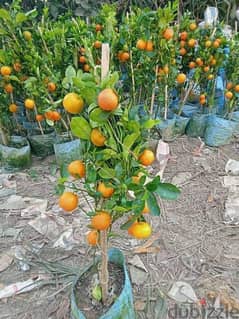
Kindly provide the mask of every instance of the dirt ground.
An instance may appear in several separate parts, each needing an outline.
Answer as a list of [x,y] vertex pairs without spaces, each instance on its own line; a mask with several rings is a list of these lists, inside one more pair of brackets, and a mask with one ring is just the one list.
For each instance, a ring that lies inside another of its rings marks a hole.
[[[135,255],[135,248],[143,243],[127,237],[123,240],[115,238],[111,245],[122,249],[126,256],[131,276],[138,276],[133,282],[134,296],[138,317],[148,319],[167,318],[161,307],[167,302],[170,308],[174,304],[167,294],[171,286],[178,281],[183,281],[191,285],[198,298],[205,297],[208,291],[224,291],[239,300],[239,270],[238,266],[239,254],[239,238],[238,225],[229,224],[224,222],[224,206],[227,195],[227,189],[223,187],[222,181],[225,174],[225,164],[229,158],[239,160],[239,143],[235,142],[230,145],[219,148],[204,147],[201,152],[201,156],[195,156],[195,150],[200,144],[199,140],[186,137],[182,137],[173,142],[169,143],[171,156],[164,174],[165,181],[171,182],[174,177],[180,173],[183,178],[180,185],[182,192],[180,198],[176,201],[160,201],[162,214],[160,218],[148,216],[148,220],[152,223],[156,239],[151,246],[156,251],[138,255],[145,266],[146,270],[136,274],[137,270],[129,263]],[[47,199],[48,203],[47,211],[64,218],[68,225],[73,225],[75,245],[71,250],[60,248],[53,248],[53,241],[37,232],[28,223],[40,214],[33,210],[25,214],[20,210],[5,210],[0,208],[0,253],[15,251],[16,247],[34,252],[38,258],[50,261],[58,261],[63,264],[73,267],[86,265],[90,258],[92,252],[85,243],[84,235],[87,230],[87,218],[80,211],[71,216],[59,210],[55,190],[58,172],[53,156],[43,160],[35,158],[31,168],[22,172],[13,174],[10,180],[15,180],[17,184],[17,195]],[[70,304],[69,299],[70,285],[60,278],[48,279],[50,284],[16,296],[0,300],[0,319],[70,319]],[[43,266],[30,265],[30,270],[23,271],[24,266],[18,259],[14,259],[10,266],[0,273],[0,288],[6,285],[31,278],[46,272]]]

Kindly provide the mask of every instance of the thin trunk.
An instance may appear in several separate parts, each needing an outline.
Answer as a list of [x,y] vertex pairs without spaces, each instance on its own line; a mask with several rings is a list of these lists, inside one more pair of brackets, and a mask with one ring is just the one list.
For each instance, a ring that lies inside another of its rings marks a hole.
[[108,292],[109,288],[108,287],[109,283],[108,264],[108,247],[107,230],[104,230],[100,232],[100,238],[101,254],[102,262],[101,260],[100,277],[100,283],[102,291],[102,300],[103,304],[106,304],[108,297]]
[[2,123],[0,118],[0,132],[1,138],[3,145],[7,146],[8,144],[8,139],[6,134],[4,130],[3,124]]

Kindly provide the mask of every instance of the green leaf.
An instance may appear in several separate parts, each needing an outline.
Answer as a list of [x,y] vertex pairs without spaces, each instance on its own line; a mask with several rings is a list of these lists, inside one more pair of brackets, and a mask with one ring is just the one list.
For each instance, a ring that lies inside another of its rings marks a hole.
[[101,301],[102,297],[102,293],[100,285],[97,285],[93,288],[92,293],[92,297],[98,301]]
[[99,172],[98,172],[101,178],[106,179],[111,179],[115,177],[115,170],[110,168],[105,164],[106,165],[104,165],[100,168]]
[[118,82],[119,78],[118,72],[114,72],[113,74],[109,74],[109,75],[105,77],[101,83],[101,87],[102,89],[107,88],[114,88],[115,84]]
[[148,120],[144,122],[143,121],[142,127],[146,129],[150,129],[154,127],[156,125],[160,123],[160,120],[156,120],[150,119]]
[[11,17],[8,11],[4,9],[0,9],[0,17],[1,19],[11,21]]
[[172,200],[176,200],[179,196],[180,195],[180,191],[175,185],[168,183],[160,183],[155,191],[162,199]]
[[152,181],[146,184],[146,186],[147,190],[151,192],[155,192],[157,188],[161,183],[160,178],[159,176],[156,176]]
[[136,221],[137,217],[138,216],[135,216],[133,217],[125,223],[120,226],[120,229],[123,230],[128,230],[129,227]]
[[127,147],[125,148],[130,149],[133,145],[137,139],[139,135],[139,133],[133,133],[125,137],[123,143],[124,147]]
[[90,140],[91,128],[90,124],[88,122],[85,118],[81,117],[73,117],[71,120],[71,124],[70,124],[73,135],[82,139],[89,140]]
[[90,114],[90,119],[93,121],[98,123],[105,122],[108,118],[110,116],[110,112],[108,112],[104,111],[99,108],[95,108]]
[[27,17],[24,13],[21,12],[17,13],[15,20],[16,18],[16,23],[19,24],[20,24],[27,20]]
[[100,159],[102,160],[106,160],[114,158],[117,158],[118,157],[118,153],[115,151],[111,149],[107,149],[109,148],[105,149],[101,151],[97,152],[97,157],[99,154]]
[[160,208],[158,204],[157,200],[154,194],[150,193],[148,193],[147,205],[149,209],[151,214],[155,216],[159,216],[160,214]]
[[92,165],[87,165],[86,170],[86,182],[89,183],[93,183],[95,182],[97,178],[97,174],[96,171]]
[[73,66],[68,66],[65,72],[65,75],[68,80],[73,79],[71,78],[76,77],[76,72]]

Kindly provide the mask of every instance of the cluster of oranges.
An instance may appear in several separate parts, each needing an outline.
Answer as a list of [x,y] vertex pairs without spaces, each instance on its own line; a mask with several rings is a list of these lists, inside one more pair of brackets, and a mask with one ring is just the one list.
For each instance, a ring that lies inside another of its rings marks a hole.
[[86,48],[82,47],[80,49],[80,54],[78,60],[82,67],[82,68],[85,72],[89,72],[90,70],[90,66],[87,62],[87,59],[85,55],[85,49]]
[[226,90],[225,97],[229,100],[233,99],[235,93],[237,93],[238,95],[239,91],[239,84],[235,84],[231,82],[228,82],[226,86],[227,92]]

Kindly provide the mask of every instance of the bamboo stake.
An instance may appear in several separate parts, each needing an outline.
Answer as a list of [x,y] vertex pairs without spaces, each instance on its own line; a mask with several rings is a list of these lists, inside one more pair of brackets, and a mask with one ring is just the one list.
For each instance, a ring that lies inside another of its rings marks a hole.
[[[44,135],[44,132],[41,124],[40,121],[37,121],[41,134]],[[37,111],[35,105],[34,108],[35,115],[37,115]]]
[[164,116],[164,120],[167,120],[168,108],[168,84],[166,84],[165,87],[165,105]]
[[151,101],[150,114],[152,118],[153,115],[153,110],[155,97],[155,93],[157,81],[158,71],[158,65],[156,65],[155,72],[155,77],[154,86],[152,92]]

